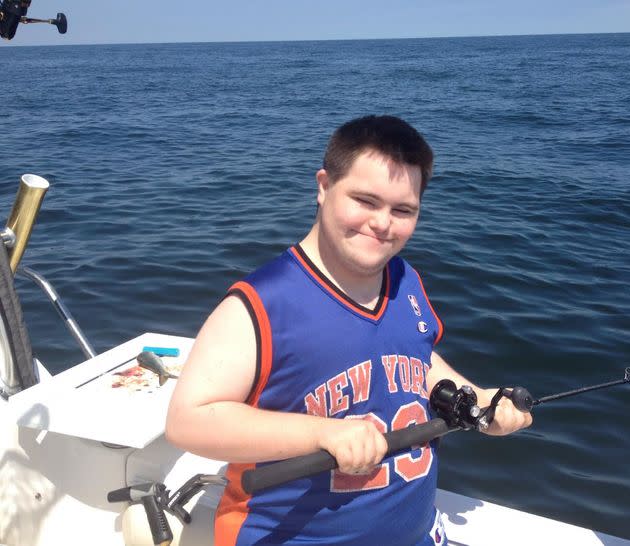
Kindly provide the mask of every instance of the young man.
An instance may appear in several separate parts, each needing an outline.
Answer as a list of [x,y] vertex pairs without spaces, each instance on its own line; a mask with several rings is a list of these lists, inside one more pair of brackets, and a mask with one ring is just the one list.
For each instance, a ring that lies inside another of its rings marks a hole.
[[[433,153],[417,131],[399,118],[370,116],[346,123],[333,134],[324,159],[324,168],[316,173],[318,211],[314,226],[303,241],[234,286],[202,327],[174,392],[167,420],[167,437],[172,443],[198,454],[230,462],[227,487],[215,518],[216,545],[291,544],[433,545],[444,544],[434,503],[437,475],[437,453],[431,444],[383,459],[387,447],[382,433],[428,420],[428,393],[441,378],[450,378],[460,385],[469,383],[432,350],[442,335],[442,324],[428,301],[418,274],[397,255],[415,230],[422,194],[432,173]],[[322,448],[336,457],[339,469],[247,496],[240,487],[241,473],[257,463],[308,454]],[[489,434],[507,434],[531,424],[531,418],[503,400]],[[488,405],[494,391],[474,387],[482,405]]]

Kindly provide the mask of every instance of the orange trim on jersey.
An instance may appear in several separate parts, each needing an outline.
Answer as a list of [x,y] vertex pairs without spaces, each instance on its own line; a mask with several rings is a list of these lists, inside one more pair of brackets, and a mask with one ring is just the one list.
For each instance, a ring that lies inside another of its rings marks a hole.
[[271,371],[272,359],[272,339],[270,322],[263,304],[258,294],[252,286],[245,282],[241,281],[236,283],[229,289],[228,293],[237,290],[243,293],[249,301],[254,311],[260,332],[260,373],[257,384],[252,390],[249,398],[251,406],[256,407],[259,397],[267,382]]
[[228,465],[226,477],[229,481],[223,493],[215,514],[214,531],[214,542],[215,546],[235,546],[237,541],[240,530],[249,512],[249,508],[247,504],[251,497],[241,488],[241,478],[244,471],[255,467],[254,463],[246,464],[237,464],[233,463]]
[[348,296],[343,297],[331,287],[331,281],[315,270],[311,266],[299,253],[294,247],[289,249],[291,253],[318,283],[322,287],[332,296],[338,301],[356,313],[366,318],[377,321],[382,317],[387,307],[389,299],[390,282],[389,263],[385,268],[385,286],[383,298],[380,302],[380,308],[376,314],[360,306],[352,301]]
[[422,291],[427,302],[437,322],[438,326],[438,334],[435,340],[434,345],[438,344],[442,337],[444,328],[443,329],[443,324],[439,317],[435,311],[427,295],[422,281],[420,276],[418,272],[414,269],[419,281]]
[[[251,497],[241,488],[241,478],[244,471],[255,467],[255,463],[241,464],[232,463],[228,465],[226,476],[228,483],[219,503],[215,517],[215,530],[214,545],[219,546],[235,546],[241,528],[249,512],[248,503]],[[245,295],[253,309],[255,316],[260,335],[259,355],[260,371],[257,382],[254,386],[249,398],[249,402],[253,407],[257,407],[260,396],[267,383],[271,372],[272,358],[272,343],[271,328],[268,316],[261,300],[254,288],[246,282],[241,281],[236,283],[229,289],[228,294],[233,291],[238,291]]]

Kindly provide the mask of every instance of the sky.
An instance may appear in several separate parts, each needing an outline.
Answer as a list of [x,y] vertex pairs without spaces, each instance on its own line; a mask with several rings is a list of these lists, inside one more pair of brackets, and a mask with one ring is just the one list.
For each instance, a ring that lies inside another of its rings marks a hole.
[[54,18],[58,12],[64,12],[68,20],[68,33],[60,36],[54,27],[47,25],[20,25],[13,40],[0,45],[47,45],[70,44],[201,42],[407,38],[539,34],[630,32],[630,0],[530,0],[517,2],[512,0],[208,0],[189,0],[185,2],[158,0],[33,0],[27,16],[39,18]]

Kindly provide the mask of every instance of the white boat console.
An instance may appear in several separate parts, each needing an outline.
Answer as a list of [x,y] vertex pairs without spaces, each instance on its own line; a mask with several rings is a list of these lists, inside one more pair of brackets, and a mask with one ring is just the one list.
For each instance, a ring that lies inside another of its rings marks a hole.
[[162,356],[165,365],[173,370],[181,367],[194,341],[190,338],[151,333],[146,333],[69,369],[11,397],[9,403],[18,425],[128,447],[143,448],[163,434],[166,414],[175,381],[170,379],[160,387],[157,375],[137,366],[136,357],[146,346],[175,348],[179,349],[179,356]]

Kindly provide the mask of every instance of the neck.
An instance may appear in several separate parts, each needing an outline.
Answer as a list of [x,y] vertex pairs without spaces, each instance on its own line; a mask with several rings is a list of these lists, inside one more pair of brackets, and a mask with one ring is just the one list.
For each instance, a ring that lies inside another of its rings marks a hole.
[[339,258],[335,249],[329,245],[319,230],[317,222],[306,237],[301,241],[300,245],[309,258],[326,277],[354,301],[369,309],[373,309],[377,303],[380,295],[383,276],[383,271],[373,274],[362,274],[346,267]]

